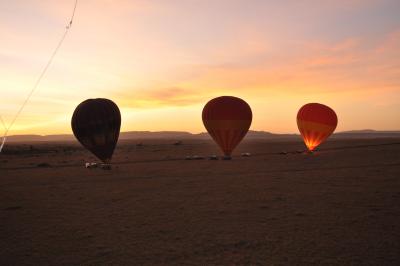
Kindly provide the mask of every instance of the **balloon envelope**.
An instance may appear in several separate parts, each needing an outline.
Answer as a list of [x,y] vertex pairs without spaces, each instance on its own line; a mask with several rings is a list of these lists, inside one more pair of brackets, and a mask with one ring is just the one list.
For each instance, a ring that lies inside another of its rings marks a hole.
[[297,124],[300,132],[307,147],[310,151],[314,150],[317,146],[327,139],[335,130],[338,122],[337,116],[333,109],[325,105],[317,103],[308,103],[300,108],[297,115]]
[[88,99],[78,105],[73,114],[71,124],[74,135],[80,143],[97,157],[105,163],[109,163],[117,143],[119,135],[121,122],[121,115],[118,106],[112,101],[107,99],[99,98],[97,99]]
[[249,130],[252,120],[252,112],[250,106],[243,100],[239,98],[231,96],[222,96],[210,100],[204,107],[202,113],[202,119],[205,127],[214,140],[219,145],[225,156],[230,156],[232,152],[244,137]]

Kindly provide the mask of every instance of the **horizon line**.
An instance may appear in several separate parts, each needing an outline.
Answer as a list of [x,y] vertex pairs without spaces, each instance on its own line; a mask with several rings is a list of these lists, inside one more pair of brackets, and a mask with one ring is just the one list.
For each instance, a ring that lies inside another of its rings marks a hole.
[[[157,131],[145,130],[131,130],[129,131],[121,131],[120,134],[125,133],[139,132],[146,133],[185,133],[193,135],[205,134],[209,134],[208,133],[207,131],[198,132],[198,133],[188,131],[180,130],[161,130]],[[400,129],[390,130],[363,129],[352,129],[350,130],[346,130],[335,132],[332,134],[347,133],[355,132],[358,133],[369,133],[367,132],[375,133],[379,133],[383,132],[388,133],[400,133]],[[73,136],[73,133],[58,133],[45,135],[32,133],[33,134],[16,134],[7,136],[8,138],[10,137],[23,136],[38,136],[42,137],[51,136],[60,136],[64,135]],[[249,132],[256,132],[267,133],[277,135],[300,135],[300,132],[291,132],[279,133],[270,131],[262,130],[249,130]],[[1,139],[3,137],[1,136],[0,136]]]

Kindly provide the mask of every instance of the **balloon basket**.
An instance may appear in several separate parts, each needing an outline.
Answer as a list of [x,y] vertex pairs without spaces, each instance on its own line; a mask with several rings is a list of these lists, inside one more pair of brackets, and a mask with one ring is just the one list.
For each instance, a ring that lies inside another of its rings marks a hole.
[[217,155],[212,155],[207,158],[210,160],[219,160],[219,159]]
[[85,168],[89,169],[93,169],[98,167],[98,163],[92,162],[91,163],[87,162],[85,164]]
[[105,170],[110,170],[112,169],[111,164],[102,163],[90,162],[92,163],[87,162],[86,164],[85,162],[85,168],[89,169],[93,169],[98,168]]

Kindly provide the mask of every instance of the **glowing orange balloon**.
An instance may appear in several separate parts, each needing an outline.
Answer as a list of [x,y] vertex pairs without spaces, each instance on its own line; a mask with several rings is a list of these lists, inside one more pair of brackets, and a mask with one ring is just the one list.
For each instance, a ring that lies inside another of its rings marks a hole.
[[250,106],[243,100],[239,98],[231,96],[222,96],[213,99],[208,102],[203,109],[202,114],[203,123],[205,127],[214,140],[219,145],[225,156],[229,157],[235,148],[245,136],[249,129],[252,121],[252,112]]
[[300,108],[297,115],[297,123],[299,130],[308,149],[312,151],[320,144],[324,141],[333,133],[336,128],[338,120],[335,112],[329,107],[325,105],[317,103],[309,103]]

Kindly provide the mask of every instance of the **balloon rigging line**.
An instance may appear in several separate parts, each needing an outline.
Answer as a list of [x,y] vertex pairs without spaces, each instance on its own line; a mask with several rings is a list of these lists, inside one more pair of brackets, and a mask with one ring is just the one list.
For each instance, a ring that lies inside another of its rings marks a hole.
[[0,120],[5,130],[7,129],[7,128],[2,117],[3,116],[0,116]]
[[[51,55],[45,66],[41,72],[38,78],[31,89],[29,93],[15,115],[8,127],[7,126],[3,137],[3,141],[1,146],[0,147],[0,154],[2,151],[2,149],[4,145],[9,132],[13,126],[19,116],[31,98],[33,94],[36,90],[42,79],[45,75],[57,53],[59,49],[63,43],[68,33],[72,26],[74,18],[78,0],[75,0],[75,2],[72,14],[67,26],[66,25],[65,30],[60,40]],[[3,119],[2,122],[5,126]]]
[[[1,152],[5,143],[6,139],[5,133],[3,137],[2,136],[2,141],[0,145],[0,152]],[[0,119],[5,131],[4,132],[8,131],[7,130],[7,128],[1,115],[0,118]]]

